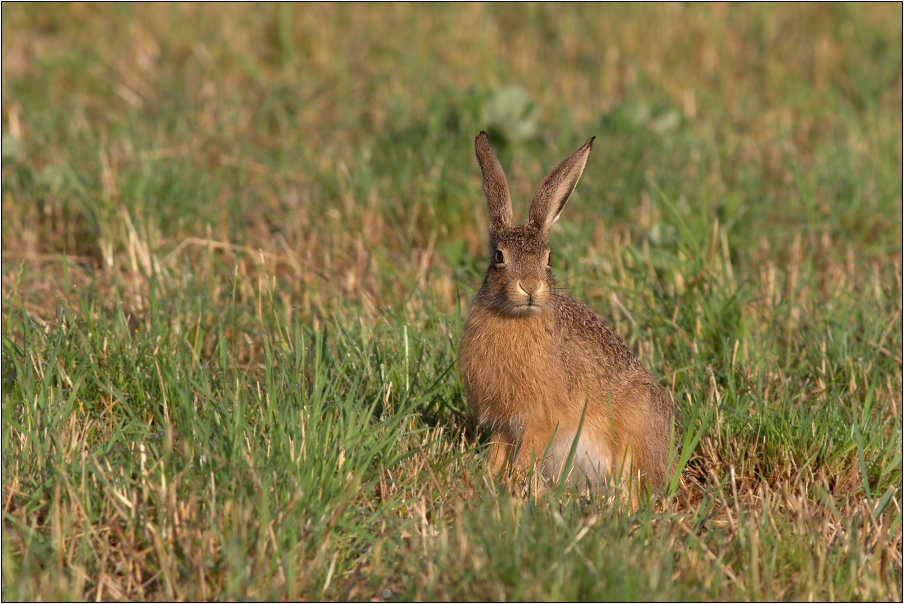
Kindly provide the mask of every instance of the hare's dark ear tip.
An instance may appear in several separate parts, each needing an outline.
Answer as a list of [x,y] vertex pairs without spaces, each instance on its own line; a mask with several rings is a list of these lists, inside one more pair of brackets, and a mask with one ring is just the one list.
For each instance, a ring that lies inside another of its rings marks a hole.
[[596,138],[596,136],[592,136],[585,144],[588,148],[592,148],[594,142]]
[[479,135],[476,137],[474,145],[476,150],[478,154],[485,154],[489,153],[492,154],[488,136],[485,131],[481,131]]

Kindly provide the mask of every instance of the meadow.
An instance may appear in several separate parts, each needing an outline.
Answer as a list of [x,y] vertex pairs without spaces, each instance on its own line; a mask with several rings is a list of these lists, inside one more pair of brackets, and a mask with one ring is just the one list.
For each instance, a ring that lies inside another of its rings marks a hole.
[[[183,5],[2,3],[2,598],[6,600],[895,600],[904,598],[902,560],[902,5],[759,5]],[[612,324],[674,400],[679,420],[674,444],[679,467],[661,499],[646,501],[634,514],[607,492],[526,494],[517,482],[486,478],[487,435],[476,426],[456,371],[456,351],[463,320],[488,264],[486,207],[472,141],[482,128],[491,134],[521,219],[542,176],[592,135],[598,137],[585,172],[551,237],[558,282]]]

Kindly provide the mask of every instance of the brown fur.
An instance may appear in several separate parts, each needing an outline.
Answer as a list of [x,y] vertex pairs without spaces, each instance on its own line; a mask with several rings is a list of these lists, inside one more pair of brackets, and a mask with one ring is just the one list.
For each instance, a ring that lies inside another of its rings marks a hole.
[[637,479],[642,487],[660,490],[666,477],[673,412],[671,402],[618,335],[584,304],[557,292],[549,267],[548,234],[576,185],[589,156],[593,138],[555,168],[542,182],[532,204],[527,225],[511,226],[511,202],[502,169],[489,146],[487,135],[481,132],[475,143],[490,214],[491,264],[465,324],[459,348],[459,369],[467,393],[481,423],[493,431],[489,470],[499,474],[510,462],[518,475],[525,475],[536,463],[547,478],[558,478],[576,435],[583,412],[584,420],[571,476],[581,484],[607,481],[612,476]]

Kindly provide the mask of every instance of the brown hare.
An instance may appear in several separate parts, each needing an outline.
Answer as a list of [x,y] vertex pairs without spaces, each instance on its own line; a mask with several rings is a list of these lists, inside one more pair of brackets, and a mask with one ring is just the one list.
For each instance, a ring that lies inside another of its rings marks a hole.
[[512,205],[506,178],[484,131],[475,140],[476,156],[481,169],[490,218],[490,264],[463,329],[459,350],[459,367],[462,381],[481,424],[492,430],[489,471],[497,475],[511,463],[516,475],[523,478],[535,467],[549,480],[559,479],[584,415],[568,482],[585,487],[614,479],[655,492],[661,491],[668,469],[673,410],[671,401],[628,348],[624,341],[585,305],[556,290],[550,267],[549,234],[582,174],[590,154],[593,138],[552,170],[541,183],[533,199],[526,225],[512,225]]

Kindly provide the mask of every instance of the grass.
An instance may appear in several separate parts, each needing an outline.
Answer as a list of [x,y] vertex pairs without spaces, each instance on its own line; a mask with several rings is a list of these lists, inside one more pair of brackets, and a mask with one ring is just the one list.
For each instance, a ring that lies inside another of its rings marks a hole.
[[[901,600],[902,594],[902,121],[902,33],[900,5],[559,6],[29,5],[3,3],[2,47],[2,586],[4,599],[625,600]],[[682,468],[663,501],[649,502],[634,514],[606,495],[525,498],[515,484],[491,484],[483,474],[487,437],[474,427],[455,369],[458,334],[485,267],[486,214],[472,142],[479,129],[488,129],[513,189],[518,219],[544,173],[591,135],[599,136],[587,169],[551,239],[561,285],[605,316],[673,395],[681,419],[676,437]]]

